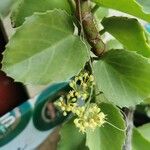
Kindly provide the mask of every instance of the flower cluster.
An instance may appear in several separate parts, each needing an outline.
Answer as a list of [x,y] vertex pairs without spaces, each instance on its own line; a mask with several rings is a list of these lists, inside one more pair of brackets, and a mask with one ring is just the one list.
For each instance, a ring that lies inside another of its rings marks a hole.
[[95,103],[91,103],[86,109],[84,106],[75,110],[74,113],[78,116],[74,121],[75,125],[77,126],[82,133],[86,132],[87,129],[91,129],[93,130],[97,127],[98,127],[102,126],[105,122],[105,115],[104,113],[100,111],[100,109]]
[[77,75],[74,80],[71,81],[69,85],[70,85],[70,86],[73,90],[69,93],[68,98],[69,100],[71,95],[72,96],[74,97],[74,96],[79,99],[79,98],[83,100],[87,100],[89,98],[91,89],[92,89],[95,83],[94,84],[94,79],[93,75],[89,75],[86,71],[85,73],[80,73],[78,77]]
[[77,116],[75,120],[74,121],[75,125],[79,128],[80,131],[84,133],[88,129],[92,129],[93,131],[96,127],[100,126],[99,127],[105,123],[105,116],[103,112],[101,112],[99,107],[94,103],[89,103],[90,98],[92,89],[95,84],[94,83],[94,79],[93,75],[90,75],[86,72],[82,72],[72,80],[69,85],[72,89],[66,96],[62,96],[56,104],[56,105],[60,107],[60,108],[63,112],[63,115],[66,116],[67,114],[67,113],[71,112],[76,116]]

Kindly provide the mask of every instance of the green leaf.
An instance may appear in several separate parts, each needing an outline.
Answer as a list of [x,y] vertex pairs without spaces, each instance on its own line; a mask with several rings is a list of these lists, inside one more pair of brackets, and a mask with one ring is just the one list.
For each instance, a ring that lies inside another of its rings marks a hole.
[[142,136],[150,142],[150,123],[148,123],[143,125],[139,127],[138,128],[139,133],[140,132]]
[[88,149],[85,145],[85,138],[86,140],[85,134],[80,133],[78,129],[79,128],[76,128],[73,122],[73,120],[72,120],[68,122],[61,128],[60,132],[61,138],[59,143],[58,146],[57,150],[88,150]]
[[94,70],[95,74],[96,82],[98,85],[99,89],[103,91],[107,99],[117,105],[122,106],[133,106],[141,102],[150,95],[150,61],[146,58],[134,52],[123,50],[111,50],[107,52],[103,55],[103,56],[94,66]]
[[127,50],[136,51],[144,56],[149,57],[150,57],[150,45],[147,43],[144,29],[143,28],[140,24],[136,19],[134,19],[123,17],[112,17],[108,18],[104,18],[102,22],[102,24],[107,32],[108,32],[113,36],[121,43],[122,43]]
[[[86,144],[89,148],[91,150],[122,150],[122,147],[124,143],[125,137],[125,131],[121,131],[106,123],[105,123],[103,127],[97,128],[94,132],[90,131],[87,132],[87,137]],[[118,128],[125,130],[125,126],[122,114],[120,113],[119,109],[111,104],[101,103],[100,106],[101,110],[107,115],[107,121],[109,122]]]
[[146,13],[150,13],[150,1],[148,0],[135,0],[143,7],[143,11]]
[[100,20],[105,17],[108,16],[109,13],[108,9],[101,7],[99,7],[94,14],[95,17]]
[[65,11],[70,12],[70,7],[68,1],[69,0],[19,0],[18,3],[14,9],[13,9],[11,17],[13,26],[19,26],[24,22],[25,18],[26,17],[30,16],[35,12],[44,12],[48,10],[51,10],[57,8],[67,10]]
[[132,138],[132,150],[149,150],[150,146],[150,142],[145,139],[136,128],[134,128]]
[[[105,103],[109,103],[108,99],[107,99],[103,93],[101,93],[97,95],[96,94],[95,101],[98,105],[99,104],[103,102]],[[97,94],[99,92],[98,90]]]
[[107,50],[116,49],[122,49],[123,47],[123,46],[119,41],[115,39],[113,39],[109,40],[106,44],[106,46]]
[[50,11],[44,13],[39,13],[35,14],[27,19],[25,23],[19,28],[11,39],[8,45],[4,54],[3,65],[3,70],[7,72],[10,76],[21,82],[35,84],[47,84],[50,82],[56,82],[68,79],[72,76],[78,73],[88,59],[88,55],[86,47],[84,43],[79,39],[81,38],[73,34],[74,28],[71,17],[67,15],[64,11],[58,10]]
[[13,4],[16,0],[0,0],[0,15],[4,17],[7,16]]
[[110,8],[124,12],[142,19],[148,22],[150,22],[150,14],[145,14],[147,13],[143,12],[142,7],[134,0],[120,0],[116,2],[115,2],[112,0],[92,0],[95,2],[99,5],[101,6],[102,5],[104,7]]
[[150,104],[150,98],[148,98],[143,101],[147,104]]

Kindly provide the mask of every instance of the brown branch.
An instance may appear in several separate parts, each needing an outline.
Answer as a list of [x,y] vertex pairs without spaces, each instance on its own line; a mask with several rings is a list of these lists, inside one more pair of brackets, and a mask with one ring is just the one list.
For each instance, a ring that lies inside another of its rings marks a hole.
[[99,32],[95,24],[93,14],[91,12],[92,8],[91,10],[91,4],[90,0],[75,0],[76,4],[76,15],[78,19],[83,27],[84,33],[89,44],[91,45],[93,53],[97,56],[100,57],[103,53],[105,49],[105,45],[101,39]]

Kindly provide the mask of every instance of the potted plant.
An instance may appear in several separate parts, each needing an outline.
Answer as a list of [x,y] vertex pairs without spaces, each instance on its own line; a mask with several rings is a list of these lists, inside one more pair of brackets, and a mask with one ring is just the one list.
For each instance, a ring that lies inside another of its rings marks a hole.
[[[40,137],[34,140],[34,144],[29,142],[25,142],[22,148],[31,149],[36,146],[59,124],[65,121],[60,130],[60,140],[57,147],[58,150],[86,149],[93,150],[132,150],[150,150],[150,139],[148,134],[150,127],[149,120],[150,122],[149,114],[150,106],[149,102],[150,94],[150,52],[149,35],[144,26],[150,19],[150,14],[146,7],[150,7],[147,2],[138,0],[122,0],[115,2],[111,0],[40,0],[27,0],[21,1],[17,0],[14,4],[10,11],[12,25],[15,29],[15,32],[9,41],[3,53],[2,70],[17,81],[27,85],[51,85],[31,100],[18,107],[19,111],[16,107],[11,114],[20,114],[25,111],[24,118],[28,118],[21,129],[16,135],[14,139],[1,148],[5,149],[9,147],[6,146],[15,146],[15,141],[26,137],[25,133],[33,131],[29,138]],[[121,12],[121,16],[114,16],[112,9]],[[17,124],[18,118],[13,126]]]

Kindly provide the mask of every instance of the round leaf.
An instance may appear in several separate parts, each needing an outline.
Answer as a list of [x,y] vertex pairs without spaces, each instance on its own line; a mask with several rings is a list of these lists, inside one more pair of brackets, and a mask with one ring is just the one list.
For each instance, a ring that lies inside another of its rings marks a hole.
[[127,50],[136,51],[146,57],[150,57],[150,47],[146,40],[145,33],[144,29],[142,27],[139,22],[135,19],[123,17],[110,17],[108,18],[104,18],[102,22],[102,24],[107,32],[108,32],[112,35],[121,43],[122,43]]
[[88,59],[88,55],[87,50],[85,44],[81,41],[79,37],[73,34],[74,28],[71,17],[67,15],[64,11],[58,10],[54,10],[39,14],[39,13],[35,14],[27,19],[25,23],[19,28],[11,39],[8,45],[4,54],[3,65],[3,70],[7,72],[10,76],[21,82],[35,84],[47,84],[51,82],[56,82],[68,79],[72,76],[78,73],[83,67],[85,63]]
[[98,85],[99,89],[103,91],[106,97],[109,101],[111,101],[117,105],[122,106],[133,106],[141,102],[150,95],[150,61],[142,56],[134,52],[122,50],[109,50],[111,51],[106,52],[100,61],[97,62],[94,66],[96,81]]
[[88,150],[88,149],[85,145],[85,140],[86,138],[85,134],[80,133],[78,129],[79,128],[76,128],[73,122],[73,120],[72,120],[68,122],[61,128],[60,133],[61,138],[59,143],[58,146],[57,150]]
[[148,22],[150,22],[150,14],[145,14],[147,13],[143,12],[142,6],[138,5],[140,4],[138,3],[134,0],[120,0],[116,2],[115,2],[112,0],[92,0],[95,2],[99,5],[101,6],[101,5],[105,7],[115,9],[121,11],[125,13],[127,13],[134,16],[138,17]]
[[148,123],[143,125],[139,127],[138,126],[138,130],[144,138],[146,138],[150,143],[150,123]]
[[132,150],[149,150],[150,146],[150,142],[144,138],[136,128],[133,129],[132,142]]
[[63,9],[69,12],[70,12],[70,8],[69,4],[67,0],[19,0],[15,7],[14,8],[12,12],[11,19],[14,27],[15,26],[19,26],[24,22],[25,18],[26,17],[30,16],[35,12],[44,12],[48,10],[51,10],[57,8]]

